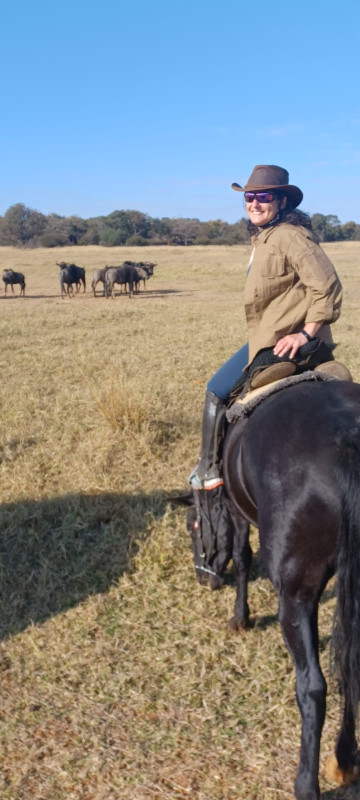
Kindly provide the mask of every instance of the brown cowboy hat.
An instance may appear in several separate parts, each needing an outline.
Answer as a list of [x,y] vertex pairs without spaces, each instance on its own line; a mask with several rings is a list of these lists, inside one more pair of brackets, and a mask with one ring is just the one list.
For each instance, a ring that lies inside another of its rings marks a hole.
[[259,191],[278,190],[284,193],[291,201],[293,208],[297,207],[301,202],[303,198],[303,192],[296,186],[289,184],[289,173],[284,169],[278,166],[272,165],[257,165],[254,168],[245,187],[241,187],[238,183],[231,183],[232,188],[237,191]]

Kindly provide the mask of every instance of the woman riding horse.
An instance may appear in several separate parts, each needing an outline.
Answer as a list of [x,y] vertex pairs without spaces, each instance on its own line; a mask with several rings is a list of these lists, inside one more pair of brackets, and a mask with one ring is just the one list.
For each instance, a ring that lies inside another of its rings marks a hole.
[[303,193],[297,186],[289,184],[289,174],[284,168],[271,165],[261,165],[255,167],[245,187],[233,182],[232,188],[244,193],[246,209],[253,245],[249,263],[244,295],[244,300],[248,331],[248,341],[213,376],[207,384],[202,425],[202,443],[200,460],[187,480],[193,489],[212,489],[224,483],[219,468],[219,452],[223,429],[224,409],[229,400],[231,389],[247,365],[262,349],[273,348],[274,357],[293,359],[300,347],[317,336],[330,345],[332,338],[329,325],[338,319],[342,300],[342,288],[334,267],[316,240],[308,215],[296,209],[303,199]]

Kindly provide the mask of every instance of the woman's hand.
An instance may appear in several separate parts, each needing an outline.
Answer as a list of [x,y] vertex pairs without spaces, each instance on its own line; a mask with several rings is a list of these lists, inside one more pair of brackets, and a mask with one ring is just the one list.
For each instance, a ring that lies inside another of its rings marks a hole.
[[290,358],[293,358],[295,356],[298,349],[307,342],[307,338],[300,332],[299,333],[289,334],[279,339],[276,344],[273,350],[274,354],[280,357],[282,357],[289,353]]

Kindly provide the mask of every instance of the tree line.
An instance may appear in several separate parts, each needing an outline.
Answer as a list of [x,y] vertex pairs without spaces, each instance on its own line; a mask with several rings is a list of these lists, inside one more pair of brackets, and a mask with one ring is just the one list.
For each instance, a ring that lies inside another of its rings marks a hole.
[[[131,246],[154,245],[178,245],[182,246],[215,244],[224,245],[247,244],[249,240],[247,219],[243,218],[232,224],[219,220],[201,221],[195,218],[153,218],[146,214],[135,210],[116,210],[106,216],[101,216],[85,219],[75,215],[67,217],[53,213],[46,215],[19,203],[10,207],[0,219],[0,246],[15,246],[25,248],[69,246],[74,245]],[[312,227],[321,242],[352,240],[360,240],[360,225],[352,221],[341,224],[337,216],[317,213],[311,216]]]

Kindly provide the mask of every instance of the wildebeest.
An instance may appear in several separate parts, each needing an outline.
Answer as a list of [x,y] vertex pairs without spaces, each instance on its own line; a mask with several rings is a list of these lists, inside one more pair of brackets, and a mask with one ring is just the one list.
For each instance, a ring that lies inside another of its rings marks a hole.
[[114,284],[116,283],[121,285],[128,284],[129,288],[129,297],[130,299],[133,293],[134,284],[136,285],[138,279],[138,275],[134,266],[129,264],[123,264],[122,266],[116,267],[109,267],[106,272],[105,279],[105,293],[107,298],[109,294],[114,298]]
[[135,268],[137,273],[138,277],[135,283],[135,291],[139,291],[139,285],[141,280],[143,280],[144,289],[146,289],[146,285],[145,281],[149,279],[153,274],[153,269],[157,264],[153,262],[142,262],[144,261],[137,262],[125,260],[121,266],[126,267],[130,266]]
[[105,295],[105,277],[108,267],[106,267],[102,269],[98,269],[94,270],[93,275],[91,286],[92,286],[93,294],[95,298],[96,292],[96,287],[99,282],[103,282],[103,295]]
[[[195,565],[202,582],[208,576],[214,589],[221,584],[224,570],[232,554],[236,572],[237,589],[234,616],[229,623],[234,630],[245,629],[250,625],[247,598],[247,585],[252,556],[249,540],[249,521],[258,527],[262,557],[279,599],[279,619],[284,640],[294,662],[296,673],[296,695],[302,719],[300,761],[295,784],[295,800],[320,800],[318,776],[320,740],[326,709],[326,683],[319,664],[318,603],[329,578],[337,571],[337,603],[333,641],[333,653],[343,701],[342,723],[335,750],[327,763],[327,776],[346,785],[357,779],[359,754],[354,733],[360,693],[360,385],[338,380],[320,382],[310,379],[273,394],[258,405],[246,421],[235,415],[225,434],[223,456],[224,488],[194,493],[198,510],[192,505],[188,512],[188,525],[192,537]],[[219,504],[211,516],[210,510],[218,491],[224,491],[227,521],[218,528]],[[217,546],[209,548],[208,537],[212,527],[218,537]],[[202,524],[199,504],[205,506],[206,515]],[[189,505],[195,498],[190,496],[182,500]]]
[[16,272],[11,269],[7,269],[3,271],[2,279],[5,285],[5,296],[7,293],[7,288],[10,284],[12,291],[13,296],[14,294],[14,284],[20,284],[20,296],[25,296],[25,278],[24,274],[20,272]]
[[139,289],[139,285],[141,280],[143,281],[144,288],[146,291],[146,282],[153,274],[153,269],[156,265],[149,262],[140,262],[134,265],[138,275],[138,280],[136,283],[136,291],[140,290]]
[[[70,297],[70,288],[72,293],[72,288],[75,283],[76,291],[79,291],[81,283],[83,284],[83,292],[86,292],[86,284],[85,269],[77,266],[77,265],[64,262],[56,263],[60,268],[60,285],[62,298],[66,292]],[[67,288],[65,290],[65,284]]]

